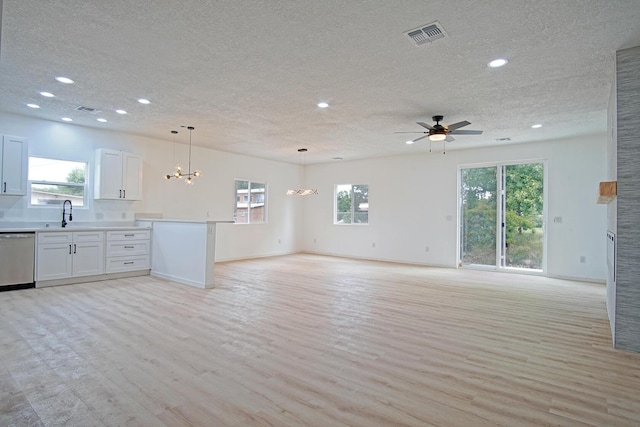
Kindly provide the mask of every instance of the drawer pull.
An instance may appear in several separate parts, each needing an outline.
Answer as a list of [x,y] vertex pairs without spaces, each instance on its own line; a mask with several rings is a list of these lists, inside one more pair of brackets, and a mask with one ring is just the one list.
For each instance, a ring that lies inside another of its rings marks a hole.
[[134,249],[134,246],[124,246],[125,249]]
[[135,263],[132,261],[128,262],[124,262],[124,265],[128,265],[133,264]]
[[133,237],[136,235],[134,234],[124,234],[124,237]]

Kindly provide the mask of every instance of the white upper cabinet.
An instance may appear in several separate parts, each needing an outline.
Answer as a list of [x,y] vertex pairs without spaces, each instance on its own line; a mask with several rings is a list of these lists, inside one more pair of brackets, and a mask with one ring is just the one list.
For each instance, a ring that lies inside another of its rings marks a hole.
[[0,195],[26,195],[27,191],[27,175],[28,155],[27,138],[7,135],[2,135],[0,151],[0,172],[1,182]]
[[131,200],[142,200],[142,170],[143,164],[141,156],[136,154],[124,152],[122,154],[123,165],[122,174],[123,190],[126,194],[123,193],[123,198]]
[[135,154],[116,150],[102,149],[96,151],[94,199],[131,200],[142,200],[142,156]]

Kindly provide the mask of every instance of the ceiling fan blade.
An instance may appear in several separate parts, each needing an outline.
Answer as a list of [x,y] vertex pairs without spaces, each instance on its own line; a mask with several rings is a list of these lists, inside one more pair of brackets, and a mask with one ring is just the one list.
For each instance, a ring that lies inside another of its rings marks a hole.
[[477,130],[454,130],[449,132],[450,134],[465,135],[480,135],[484,132],[483,131]]
[[470,122],[466,121],[461,121],[447,126],[447,129],[450,131],[466,126],[471,124]]
[[450,142],[456,141],[455,140],[455,138],[454,138],[449,135],[448,134],[445,140],[445,141]]
[[430,135],[424,135],[424,136],[414,139],[413,142],[415,142],[423,139],[428,137]]
[[419,125],[427,129],[432,130],[433,128],[432,126],[426,123],[422,122],[415,122]]
[[395,131],[397,132],[393,132],[397,134],[404,133],[415,133],[424,134],[429,132],[419,131]]

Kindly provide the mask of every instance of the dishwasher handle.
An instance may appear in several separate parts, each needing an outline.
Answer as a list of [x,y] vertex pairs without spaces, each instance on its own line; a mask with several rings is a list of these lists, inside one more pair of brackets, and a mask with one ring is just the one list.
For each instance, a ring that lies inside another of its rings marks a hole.
[[34,238],[34,234],[32,233],[0,233],[0,239],[21,239]]

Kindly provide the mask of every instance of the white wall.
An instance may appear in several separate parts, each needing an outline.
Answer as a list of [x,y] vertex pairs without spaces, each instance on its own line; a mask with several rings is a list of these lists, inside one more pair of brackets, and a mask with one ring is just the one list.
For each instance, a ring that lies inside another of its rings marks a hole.
[[[167,180],[162,177],[174,170],[173,143],[124,133],[99,130],[65,123],[38,120],[16,115],[0,114],[0,134],[25,136],[29,139],[29,155],[90,162],[89,180],[94,166],[94,153],[97,148],[117,149],[141,154],[144,160],[143,201],[117,201],[93,200],[93,190],[91,182],[88,207],[73,209],[74,222],[93,222],[98,219],[110,222],[120,221],[133,222],[135,212],[160,213],[166,218],[206,220],[232,220],[233,212],[235,178],[248,179],[267,183],[268,199],[268,224],[244,225],[225,224],[218,226],[216,260],[224,260],[266,256],[298,252],[300,247],[297,231],[301,226],[302,199],[284,196],[288,187],[300,185],[301,170],[300,166],[217,151],[193,146],[192,169],[201,169],[203,174],[189,187],[181,180]],[[0,204],[0,223],[31,222],[60,222],[61,212],[56,208],[28,207],[28,197],[15,197],[1,196]],[[187,164],[188,147],[179,143],[176,147],[177,157],[183,167]],[[206,141],[206,135],[200,135],[196,129],[193,134],[193,142]]]
[[[558,141],[468,150],[448,151],[446,155],[435,149],[433,153],[425,152],[425,145],[410,147],[416,154],[397,157],[306,166],[307,187],[319,188],[319,195],[306,199],[304,215],[303,250],[308,252],[440,266],[455,267],[457,262],[457,171],[459,165],[509,161],[546,160],[548,169],[547,218],[548,249],[547,272],[550,276],[604,281],[606,264],[606,207],[596,204],[598,183],[606,177],[605,156],[605,134]],[[368,184],[370,201],[369,226],[333,225],[333,185],[348,184]],[[562,223],[553,223],[553,217],[562,217]],[[585,263],[580,262],[581,255],[587,259]]]
[[[165,218],[222,220],[231,219],[234,199],[233,178],[249,179],[268,183],[268,223],[263,225],[222,225],[218,227],[216,257],[218,261],[292,253],[300,251],[439,266],[455,267],[457,260],[457,171],[459,165],[502,161],[547,160],[548,172],[548,274],[552,276],[604,281],[606,264],[606,207],[596,204],[598,182],[607,179],[605,159],[605,135],[541,143],[513,145],[496,148],[427,153],[422,144],[411,147],[412,155],[350,162],[341,162],[306,166],[306,187],[318,188],[320,195],[301,197],[285,196],[286,189],[300,187],[301,170],[299,166],[197,147],[193,149],[193,167],[204,171],[193,187],[187,187],[183,182],[163,179],[174,167],[172,143],[128,134],[98,130],[69,124],[31,119],[21,116],[0,114],[0,133],[29,137],[29,151],[31,156],[45,156],[88,161],[92,169],[95,148],[112,148],[139,153],[144,157],[144,199],[139,202],[89,200],[87,209],[74,209],[74,221],[96,221],[96,214],[102,214],[105,221],[132,221],[135,212],[162,213]],[[370,224],[366,226],[333,226],[333,185],[342,183],[370,184]],[[0,197],[0,221],[59,221],[58,210],[29,208],[27,197]],[[177,145],[179,152],[186,163],[187,150],[186,145]],[[197,128],[193,135],[196,144],[207,136],[197,134]],[[562,216],[562,223],[553,223],[552,218]],[[586,263],[580,263],[580,256],[586,257]]]

